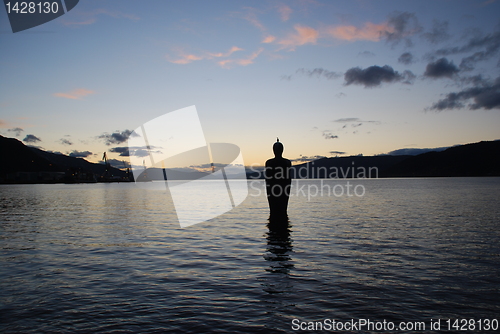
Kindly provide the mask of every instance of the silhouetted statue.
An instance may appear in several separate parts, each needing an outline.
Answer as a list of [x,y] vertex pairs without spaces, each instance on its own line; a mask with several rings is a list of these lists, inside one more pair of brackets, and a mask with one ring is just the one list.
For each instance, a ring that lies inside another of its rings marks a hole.
[[270,219],[274,220],[278,220],[282,219],[287,221],[287,209],[291,185],[290,171],[291,161],[282,157],[282,155],[284,148],[283,144],[280,142],[278,137],[276,142],[273,146],[273,150],[275,157],[266,161],[265,175],[267,196],[270,209]]

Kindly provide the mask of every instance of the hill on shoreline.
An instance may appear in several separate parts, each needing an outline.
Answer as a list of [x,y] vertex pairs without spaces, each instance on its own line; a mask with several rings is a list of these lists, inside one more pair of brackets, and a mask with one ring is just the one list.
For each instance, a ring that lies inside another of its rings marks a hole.
[[[300,179],[315,178],[359,178],[416,177],[456,177],[479,176],[500,176],[500,140],[495,140],[454,146],[440,151],[433,151],[415,155],[388,155],[340,157],[324,158],[293,166],[291,172],[292,177]],[[253,168],[248,174],[248,178],[258,179],[263,177],[263,167],[259,170]]]
[[[415,155],[387,155],[340,157],[324,158],[298,165],[293,166],[291,172],[293,178],[301,179],[316,178],[363,178],[396,177],[450,177],[473,176],[500,176],[500,140],[495,140],[455,146],[439,151],[433,151]],[[106,174],[114,179],[112,181],[128,182],[132,179],[125,171],[109,166],[107,173],[105,164],[99,163],[91,163],[82,158],[71,157],[66,155],[48,152],[37,148],[29,147],[15,138],[7,138],[0,135],[0,183],[47,183],[70,182],[94,182],[98,181],[109,182],[111,178],[102,178]],[[176,180],[193,180],[209,174],[202,172],[188,172],[172,171]],[[247,169],[247,179],[263,179],[263,167]],[[152,168],[149,173],[154,173],[156,169]]]
[[452,147],[440,152],[430,152],[421,154],[416,156],[412,156],[389,168],[384,171],[383,176],[388,177],[440,177],[493,176],[500,176],[500,141],[484,141]]
[[[20,141],[14,138],[7,138],[0,135],[0,154],[1,158],[0,169],[0,183],[56,183],[65,182],[69,183],[78,182],[87,182],[108,181],[112,178],[117,181],[129,181],[128,176],[126,172],[113,167],[108,167],[108,172],[104,164],[89,162],[82,158],[77,158],[55,153],[47,152],[37,148],[27,146]],[[106,180],[102,177],[107,174]]]

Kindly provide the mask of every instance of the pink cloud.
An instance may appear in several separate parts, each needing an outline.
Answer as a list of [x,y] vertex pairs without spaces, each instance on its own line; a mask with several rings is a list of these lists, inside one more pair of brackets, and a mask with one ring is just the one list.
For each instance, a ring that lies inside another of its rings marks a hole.
[[225,53],[208,53],[209,57],[217,57],[215,58],[224,57],[228,57],[232,55],[232,53],[236,52],[237,51],[241,51],[244,49],[234,46],[227,52]]
[[248,64],[253,64],[253,60],[258,57],[263,50],[263,48],[260,48],[260,49],[253,53],[248,57],[244,59],[239,59],[235,61],[238,65],[245,66],[250,65]]
[[194,61],[201,60],[204,58],[202,57],[190,54],[182,54],[180,59],[172,60],[168,60],[172,63],[179,64],[186,64],[190,63]]
[[386,33],[390,33],[394,32],[394,28],[390,26],[386,23],[379,24],[375,24],[368,22],[361,28],[350,25],[338,26],[333,27],[329,27],[325,29],[325,33],[333,38],[342,40],[351,41],[360,40],[379,41]]
[[[179,59],[172,59],[168,56],[166,57],[169,62],[177,64],[188,64],[194,61],[203,60],[207,60],[205,59],[211,60],[217,58],[227,58],[231,56],[235,52],[239,51],[243,51],[243,49],[236,46],[232,46],[227,52],[212,53],[208,52],[204,52],[200,55],[186,54],[182,51],[179,52]],[[223,62],[227,62],[227,60],[224,60],[217,63]]]
[[276,39],[276,37],[271,35],[267,35],[262,41],[262,43],[271,43],[275,41]]
[[313,28],[299,25],[295,25],[294,28],[296,33],[290,35],[286,38],[277,43],[283,46],[283,47],[294,51],[296,46],[300,46],[306,44],[315,44],[319,36],[319,32]]
[[282,4],[281,3],[278,7],[278,11],[280,14],[282,22],[283,21],[288,21],[292,12],[292,10],[289,6]]
[[224,68],[228,68],[232,67],[229,65],[234,64],[242,66],[246,66],[254,63],[254,59],[255,59],[262,53],[264,49],[260,47],[260,49],[252,53],[252,54],[245,58],[237,59],[227,59],[216,62],[222,67]]
[[249,9],[249,10],[243,18],[259,29],[259,30],[264,31],[266,30],[265,26],[258,20],[254,9],[252,8],[246,8]]
[[80,99],[88,95],[96,93],[93,91],[81,88],[80,89],[76,89],[72,91],[65,93],[54,93],[53,96],[66,98],[71,99]]

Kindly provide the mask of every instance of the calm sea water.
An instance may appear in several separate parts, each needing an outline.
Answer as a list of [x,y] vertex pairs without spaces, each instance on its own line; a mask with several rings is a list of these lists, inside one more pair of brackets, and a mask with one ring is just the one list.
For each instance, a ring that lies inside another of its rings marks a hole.
[[[0,185],[0,333],[213,333],[294,332],[292,322],[320,322],[330,318],[339,321],[363,319],[382,322],[425,321],[429,332],[431,319],[500,319],[500,178],[437,178],[432,179],[402,179],[350,180],[351,186],[363,185],[365,196],[328,196],[325,185],[346,187],[346,181],[304,180],[294,184],[295,196],[290,200],[288,229],[270,230],[267,225],[268,210],[262,181],[252,181],[250,194],[243,204],[223,215],[204,223],[180,229],[169,195],[137,188],[134,184]],[[315,188],[324,188],[323,196],[312,196]]]

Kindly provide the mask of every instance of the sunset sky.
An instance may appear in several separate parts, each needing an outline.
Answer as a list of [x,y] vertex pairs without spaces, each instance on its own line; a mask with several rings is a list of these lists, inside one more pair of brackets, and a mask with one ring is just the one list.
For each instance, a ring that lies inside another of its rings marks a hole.
[[112,159],[127,160],[126,140],[131,131],[155,117],[192,105],[196,106],[207,142],[237,144],[241,149],[246,165],[262,164],[272,156],[272,145],[278,136],[285,146],[284,156],[297,162],[324,156],[381,154],[403,148],[433,148],[500,138],[500,1],[363,1],[319,1],[313,0],[273,1],[169,1],[82,0],[72,11],[50,22],[22,32],[12,33],[5,9],[0,9],[0,134],[44,149],[82,157],[97,163],[105,150]]

